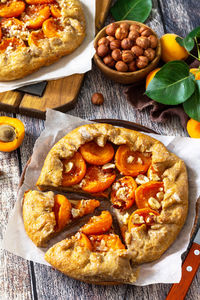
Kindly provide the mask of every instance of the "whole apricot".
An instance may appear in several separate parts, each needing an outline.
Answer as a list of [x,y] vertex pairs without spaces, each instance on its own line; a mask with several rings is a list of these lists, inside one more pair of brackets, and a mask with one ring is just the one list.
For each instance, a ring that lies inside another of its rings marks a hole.
[[150,82],[154,77],[156,74],[160,69],[161,68],[157,68],[155,69],[148,74],[146,78],[146,90]]
[[190,119],[187,123],[187,130],[190,137],[195,138],[200,138],[200,122],[197,121],[193,119]]
[[161,55],[162,60],[167,63],[167,62],[175,60],[184,60],[188,57],[188,53],[184,47],[180,46],[176,40],[176,37],[178,37],[178,35],[171,33],[167,33],[169,34],[165,34],[160,38],[162,52]]

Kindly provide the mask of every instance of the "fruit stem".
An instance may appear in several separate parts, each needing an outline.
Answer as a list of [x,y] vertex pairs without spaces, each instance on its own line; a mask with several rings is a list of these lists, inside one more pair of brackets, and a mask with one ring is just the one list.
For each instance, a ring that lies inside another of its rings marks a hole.
[[195,39],[195,41],[197,48],[198,56],[198,60],[200,60],[200,52],[199,45],[197,39],[197,37],[193,38]]

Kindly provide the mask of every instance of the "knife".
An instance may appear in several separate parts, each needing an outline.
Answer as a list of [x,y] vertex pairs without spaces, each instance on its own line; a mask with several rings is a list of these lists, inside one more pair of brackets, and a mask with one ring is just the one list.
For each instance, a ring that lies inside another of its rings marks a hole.
[[166,298],[166,300],[183,300],[185,297],[194,277],[199,267],[200,263],[200,228],[199,228],[193,242],[188,254],[182,266],[182,277],[180,282],[176,284],[173,284]]

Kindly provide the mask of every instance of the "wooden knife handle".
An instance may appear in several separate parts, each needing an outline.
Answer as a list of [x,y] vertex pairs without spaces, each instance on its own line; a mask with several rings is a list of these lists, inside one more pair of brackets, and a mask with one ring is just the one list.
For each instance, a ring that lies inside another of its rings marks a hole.
[[197,243],[193,243],[187,256],[182,266],[182,277],[180,282],[176,284],[173,284],[166,299],[167,300],[183,300],[185,297],[192,281],[199,267],[200,263],[200,247]]

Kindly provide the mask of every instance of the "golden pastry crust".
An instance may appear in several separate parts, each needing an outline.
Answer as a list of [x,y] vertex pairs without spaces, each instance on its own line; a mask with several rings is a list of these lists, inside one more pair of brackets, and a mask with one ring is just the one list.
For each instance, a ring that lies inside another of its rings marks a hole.
[[126,250],[120,250],[104,252],[93,252],[86,248],[82,247],[77,244],[77,236],[79,233],[70,239],[66,239],[56,244],[47,251],[45,255],[45,259],[54,267],[63,273],[71,277],[84,281],[89,281],[90,283],[109,282],[113,282],[113,281],[125,283],[131,283],[136,281],[136,272],[135,268],[131,267],[130,258]]
[[30,191],[25,192],[23,202],[23,217],[25,229],[27,234],[30,238],[35,244],[36,246],[40,247],[44,247],[49,240],[54,234],[54,230],[56,223],[55,215],[53,211],[54,203],[54,193],[52,192],[43,193],[38,191]]
[[[165,194],[162,203],[162,209],[160,215],[156,217],[155,224],[147,231],[145,225],[132,229],[131,232],[125,231],[125,242],[132,258],[133,263],[143,263],[158,259],[175,240],[183,225],[187,216],[188,208],[188,184],[186,167],[183,161],[175,155],[167,150],[162,143],[151,137],[135,131],[122,128],[117,128],[107,124],[91,124],[77,128],[68,134],[55,144],[48,154],[37,183],[38,187],[42,190],[50,189],[55,189],[81,191],[81,185],[79,184],[69,188],[61,186],[63,168],[61,160],[72,157],[79,147],[89,141],[94,140],[100,146],[104,146],[107,140],[117,145],[127,144],[133,151],[147,152],[151,152],[152,156],[152,165],[162,176],[158,179],[163,181]],[[132,211],[137,208],[133,208],[128,214],[127,218],[122,218],[122,213],[117,212],[118,219],[121,226],[126,225]]]
[[[20,31],[18,30],[11,30],[6,37],[16,37],[25,41],[26,47],[14,49],[12,47],[8,47],[6,51],[0,51],[0,81],[9,81],[18,79],[28,75],[36,71],[43,66],[47,66],[57,61],[63,56],[70,54],[72,52],[82,43],[85,36],[85,19],[82,7],[78,0],[57,0],[57,1],[61,8],[61,18],[59,18],[59,22],[64,29],[58,37],[52,37],[50,38],[46,37],[38,41],[37,45],[33,43],[29,46],[27,42],[31,31],[26,28]],[[36,30],[36,32],[42,32],[42,28],[41,30]]]

